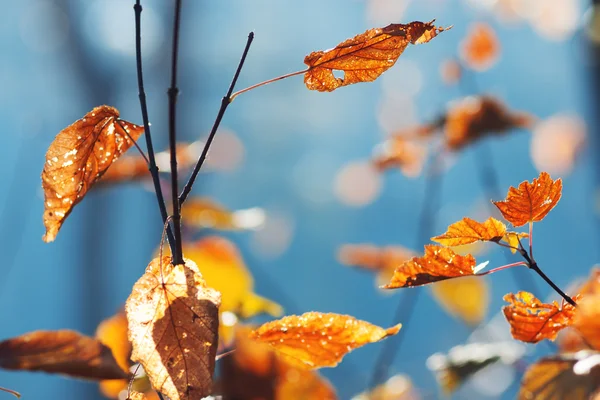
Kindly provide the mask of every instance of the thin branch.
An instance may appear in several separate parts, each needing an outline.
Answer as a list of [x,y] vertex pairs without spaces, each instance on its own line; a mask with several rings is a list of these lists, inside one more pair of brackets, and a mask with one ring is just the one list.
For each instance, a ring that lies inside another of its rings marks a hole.
[[156,391],[157,394],[160,400],[165,400],[162,394],[158,391]]
[[[168,215],[160,181],[159,172],[155,158],[155,154],[152,141],[144,86],[143,77],[141,43],[141,17],[142,7],[139,0],[137,0],[134,6],[135,18],[136,52],[136,63],[138,86],[139,98],[144,127],[144,132],[148,155],[149,170],[151,175],[160,212],[163,224],[166,222]],[[174,246],[174,238],[170,226],[167,232],[168,239],[170,246]]]
[[533,270],[541,277],[566,301],[570,304],[575,307],[577,306],[577,303],[570,297],[559,288],[538,266],[535,262],[529,267]]
[[222,99],[220,108],[214,123],[204,147],[191,175],[188,180],[178,199],[179,205],[181,207],[185,201],[191,190],[197,176],[207,156],[210,147],[223,117],[228,106],[232,100],[232,95],[234,88],[243,66],[251,44],[254,38],[254,33],[250,32],[248,36],[247,42],[240,61],[227,93]]
[[175,265],[183,264],[183,258],[181,234],[181,223],[180,206],[178,198],[178,176],[177,165],[176,142],[176,104],[179,91],[177,87],[177,70],[180,28],[181,0],[176,0],[173,27],[173,34],[171,72],[171,84],[168,90],[169,108],[169,141],[170,155],[171,177],[171,189],[173,209],[173,216],[172,223],[175,242],[172,246],[172,264]]
[[145,161],[149,168],[150,164],[149,161],[146,155],[139,145],[138,145],[137,141],[133,139],[120,119],[116,119],[117,124],[121,127],[129,139],[134,145],[137,150]]
[[281,80],[308,72],[311,68],[307,68],[307,69],[290,73],[273,78],[256,84],[241,90],[231,95],[230,102],[231,102],[239,95],[246,92],[265,85]]
[[513,250],[518,251],[521,250],[517,247],[512,246],[507,244],[500,241],[495,241],[493,242],[499,246],[507,248]]

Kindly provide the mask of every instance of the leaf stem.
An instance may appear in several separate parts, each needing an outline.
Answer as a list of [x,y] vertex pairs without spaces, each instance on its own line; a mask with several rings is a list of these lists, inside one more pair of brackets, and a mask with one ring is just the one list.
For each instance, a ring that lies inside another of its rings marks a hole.
[[230,103],[239,95],[246,92],[259,87],[281,80],[308,72],[311,68],[307,68],[307,69],[290,73],[283,75],[258,83],[246,88],[236,92],[236,93],[232,94],[230,98]]
[[173,216],[172,223],[175,241],[172,247],[172,265],[178,265],[183,264],[183,259],[181,233],[181,223],[180,206],[178,198],[178,176],[177,165],[176,142],[176,106],[179,90],[177,86],[177,70],[180,28],[181,0],[176,0],[173,27],[172,57],[171,64],[171,84],[168,90],[169,108],[169,142],[170,156],[171,178],[171,190],[173,209]]
[[[134,6],[135,18],[136,52],[136,63],[138,86],[139,98],[144,127],[144,132],[148,155],[149,171],[152,177],[153,183],[158,204],[163,224],[167,221],[168,215],[160,181],[159,172],[155,158],[155,154],[152,141],[144,86],[143,77],[141,43],[141,17],[142,7],[139,0],[137,0]],[[167,231],[168,240],[171,247],[174,245],[174,238],[170,226]]]
[[238,66],[227,93],[222,99],[220,108],[210,133],[192,173],[179,196],[178,201],[180,207],[182,206],[190,192],[197,176],[207,156],[210,147],[223,117],[228,106],[232,100],[232,93],[243,66],[251,44],[254,38],[254,33],[250,32],[248,36],[247,42]]
[[488,271],[475,274],[477,276],[483,276],[487,275],[503,270],[511,268],[518,266],[522,266],[529,267],[528,263],[524,261],[520,261],[514,263],[508,264],[489,270]]

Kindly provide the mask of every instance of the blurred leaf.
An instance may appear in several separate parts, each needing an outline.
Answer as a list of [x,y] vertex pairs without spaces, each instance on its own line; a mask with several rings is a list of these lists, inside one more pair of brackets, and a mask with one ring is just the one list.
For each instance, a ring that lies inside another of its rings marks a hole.
[[534,179],[532,183],[524,181],[520,184],[518,188],[510,187],[506,199],[502,201],[495,201],[493,202],[498,208],[506,220],[510,222],[513,226],[518,227],[530,222],[537,222],[543,220],[548,213],[553,209],[561,198],[562,188],[562,179],[553,180],[547,172],[541,172],[538,178]]
[[327,381],[314,371],[309,371],[287,363],[283,358],[278,357],[273,349],[268,345],[249,338],[251,328],[238,325],[235,334],[235,352],[221,361],[221,377],[219,383],[221,393],[225,399],[254,400],[285,400],[289,399],[308,400],[333,400],[337,398],[335,391]]
[[427,365],[430,370],[435,373],[437,381],[446,395],[450,395],[475,374],[492,364],[499,362],[507,365],[511,365],[521,357],[525,352],[523,345],[511,342],[498,342],[496,343],[474,343],[463,345],[453,347],[446,355],[439,353],[433,354],[427,361]]
[[490,216],[483,224],[469,218],[463,218],[462,220],[450,225],[444,234],[431,238],[431,240],[439,243],[445,246],[456,246],[468,244],[480,241],[492,241],[496,242],[500,241],[506,232],[506,226],[500,221]]
[[[305,57],[304,63],[309,67],[305,73],[304,81],[308,89],[322,91],[332,91],[340,87],[360,82],[370,82],[378,78],[381,74],[394,65],[397,60],[409,43],[414,44],[426,43],[443,31],[450,28],[434,27],[433,21],[426,23],[416,21],[408,24],[391,24],[383,28],[370,29],[364,33],[347,40],[330,50],[313,52]],[[344,78],[337,78],[334,74],[333,70],[344,71]]]
[[185,260],[185,265],[171,265],[171,257],[166,256],[161,259],[155,258],[148,266],[144,275],[136,282],[126,303],[126,309],[129,326],[129,338],[133,346],[132,359],[142,364],[154,388],[163,393],[172,400],[191,400],[208,396],[211,392],[216,352],[218,341],[218,308],[220,304],[220,294],[215,290],[207,286],[195,263],[190,260]]
[[400,330],[401,324],[385,329],[354,318],[350,316],[330,313],[309,312],[299,316],[287,316],[279,320],[268,322],[252,332],[250,338],[269,344],[291,364],[301,368],[311,369],[325,367],[334,367],[339,363],[345,354],[368,343],[373,343],[395,334]]
[[0,368],[15,370],[40,371],[67,375],[72,377],[96,380],[109,379],[126,379],[129,375],[121,369],[115,360],[110,350],[99,341],[74,331],[65,330],[57,331],[36,331],[0,342]]
[[[96,331],[96,338],[111,350],[114,357],[118,365],[125,371],[129,371],[131,364],[130,358],[132,349],[127,333],[128,325],[126,316],[123,310],[103,321],[98,327]],[[127,388],[128,382],[127,378],[117,380],[104,380],[99,383],[102,394],[109,398],[117,398],[120,392]]]
[[371,390],[370,392],[363,392],[353,397],[352,400],[418,400],[422,398],[415,389],[411,381],[407,376],[400,374],[397,375],[393,376],[384,383]]
[[452,249],[434,245],[425,245],[425,255],[421,257],[415,257],[403,263],[396,268],[393,276],[388,284],[382,287],[386,289],[392,289],[419,286],[447,279],[460,277],[474,275],[476,263],[475,258],[471,255],[462,256],[455,253]]
[[[503,307],[504,314],[511,327],[511,334],[515,339],[531,343],[536,343],[544,339],[554,340],[560,330],[572,324],[572,321],[575,314],[576,308],[563,300],[563,304],[559,307],[556,301],[552,303],[543,303],[532,294],[524,291],[520,291],[516,294],[510,293],[506,295],[502,298],[510,304]],[[577,301],[578,295],[573,300]]]
[[485,71],[494,65],[498,61],[500,50],[500,43],[492,27],[485,23],[474,23],[471,26],[465,38],[461,44],[460,55],[466,66],[477,71]]
[[46,228],[46,233],[42,239],[46,242],[52,242],[55,238],[64,221],[76,204],[80,202],[94,183],[102,176],[112,163],[131,147],[144,130],[143,127],[119,119],[119,111],[109,106],[98,106],[88,113],[81,119],[59,132],[47,151],[42,177],[42,185],[45,196],[44,224]]
[[189,198],[180,211],[186,225],[198,228],[211,228],[223,230],[255,229],[264,224],[265,218],[264,210],[258,208],[254,208],[235,211],[230,211],[214,201],[207,198]]
[[438,304],[450,314],[457,317],[470,326],[475,326],[482,322],[487,313],[490,299],[488,283],[485,280],[474,276],[460,279],[440,281],[436,284],[431,286],[432,293]]
[[412,177],[418,176],[421,172],[426,156],[426,148],[419,144],[411,141],[399,135],[395,135],[386,140],[378,145],[372,158],[372,162],[377,169],[382,172],[395,168],[400,169],[405,176]]
[[401,246],[393,246],[379,247],[367,244],[346,244],[339,249],[338,258],[342,264],[361,268],[377,273],[377,278],[378,286],[386,284],[392,277],[397,266],[416,255],[413,251]]
[[573,321],[573,325],[581,334],[585,340],[586,344],[591,346],[595,349],[600,349],[600,269],[594,268],[591,273],[590,278],[585,282],[580,291],[581,299],[578,303],[577,311]]
[[582,351],[574,354],[560,355],[544,358],[529,367],[523,378],[518,398],[522,400],[537,399],[535,400],[558,399],[581,400],[597,399],[600,394],[600,353]]

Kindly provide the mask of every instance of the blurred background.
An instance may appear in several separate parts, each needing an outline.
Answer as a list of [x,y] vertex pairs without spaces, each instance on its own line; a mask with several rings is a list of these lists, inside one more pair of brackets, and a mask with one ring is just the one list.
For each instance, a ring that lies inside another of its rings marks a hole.
[[[405,374],[423,399],[441,395],[427,358],[467,342],[474,329],[442,309],[427,287],[381,293],[372,274],[342,265],[337,254],[343,244],[368,243],[378,246],[399,245],[421,253],[427,237],[443,233],[447,225],[463,217],[486,218],[491,212],[488,203],[495,189],[503,198],[509,186],[535,178],[542,169],[564,180],[563,197],[558,207],[535,229],[535,259],[563,289],[598,261],[599,206],[597,140],[599,24],[589,0],[352,0],[285,2],[272,0],[238,1],[184,1],[180,49],[178,137],[188,143],[206,138],[251,30],[256,36],[236,89],[304,68],[303,57],[313,51],[327,49],[370,28],[419,20],[454,27],[425,45],[409,46],[394,67],[373,83],[360,83],[329,93],[309,92],[298,75],[239,96],[227,111],[210,157],[212,167],[201,174],[192,194],[208,196],[231,210],[260,207],[265,218],[249,231],[220,233],[234,242],[255,280],[255,292],[282,305],[286,314],[314,311],[345,313],[384,327],[403,322],[403,336],[393,344],[400,347],[387,375]],[[156,200],[146,181],[94,189],[72,212],[54,243],[42,243],[43,194],[39,182],[46,150],[57,133],[97,105],[108,104],[120,109],[122,119],[141,124],[135,65],[133,0],[26,0],[17,2],[3,1],[0,19],[0,116],[3,130],[0,163],[3,262],[0,283],[0,340],[38,329],[73,329],[93,336],[98,323],[120,309],[160,242],[161,226]],[[408,174],[394,167],[380,172],[371,161],[380,143],[396,132],[437,119],[455,99],[485,93],[495,97],[511,110],[529,113],[537,118],[527,129],[515,129],[443,155],[442,177],[432,181],[425,166]],[[167,88],[169,84],[172,1],[143,0],[142,29],[145,82],[155,147],[161,151],[167,147]],[[0,386],[20,391],[25,399],[101,398],[96,384],[42,374],[0,371]],[[383,342],[365,347],[347,356],[339,367],[320,371],[335,386],[341,399],[348,399],[367,388]],[[495,367],[467,381],[453,396],[459,399],[514,399],[521,373],[513,368]],[[482,326],[500,313],[504,294],[525,288],[545,299],[552,294],[539,278],[520,270],[515,276],[509,270],[487,277],[489,305]],[[481,66],[465,55],[465,42],[478,22],[495,36],[492,55]],[[489,260],[491,268],[508,262],[502,251],[490,248],[477,254],[479,261]],[[552,350],[550,346],[524,347],[525,359],[532,360]],[[493,331],[499,338],[510,339],[509,326],[499,319]],[[424,228],[421,214],[428,203],[432,210]],[[458,62],[464,66],[459,83],[456,78]]]

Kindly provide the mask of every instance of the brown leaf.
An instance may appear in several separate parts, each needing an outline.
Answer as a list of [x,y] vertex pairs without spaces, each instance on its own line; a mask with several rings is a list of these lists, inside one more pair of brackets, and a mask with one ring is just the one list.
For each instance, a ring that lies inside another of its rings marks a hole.
[[110,350],[99,341],[74,331],[65,330],[57,331],[36,331],[0,342],[0,368],[12,370],[24,370],[63,374],[74,377],[97,380],[106,379],[126,379],[129,375],[121,369],[115,360]]
[[111,106],[98,106],[88,113],[81,119],[59,132],[47,151],[42,177],[42,185],[45,196],[44,224],[46,228],[46,233],[43,238],[46,243],[54,240],[61,226],[76,204],[80,202],[93,184],[103,175],[110,165],[134,144],[130,137],[135,141],[143,132],[143,127],[119,119],[119,111]]
[[[443,31],[450,28],[434,27],[433,21],[426,23],[416,21],[408,24],[391,24],[383,28],[370,29],[364,33],[347,40],[330,50],[313,52],[305,57],[304,63],[309,66],[304,77],[304,81],[308,89],[322,91],[332,91],[340,87],[360,82],[368,82],[373,81],[389,68],[393,66],[408,44],[415,44],[426,43]],[[333,70],[344,71],[344,78],[335,77]]]
[[309,371],[290,364],[284,359],[277,356],[275,351],[268,345],[249,338],[250,328],[245,326],[238,326],[235,333],[235,352],[221,361],[221,376],[219,384],[221,393],[225,399],[254,400],[282,400],[291,399],[314,400],[333,400],[337,398],[334,390],[329,383],[315,371]]
[[161,259],[155,258],[148,266],[144,275],[136,282],[126,304],[127,318],[129,322],[129,338],[133,346],[132,360],[142,364],[154,388],[168,396],[172,400],[189,400],[201,398],[210,394],[218,339],[218,308],[220,304],[220,293],[207,286],[195,263],[190,260],[185,260],[185,265],[171,265],[171,257],[166,256]]
[[499,58],[500,48],[500,43],[494,31],[490,25],[483,23],[474,23],[470,28],[466,38],[462,41],[460,51],[461,57],[467,66],[477,71],[485,71],[494,65]]
[[543,220],[548,213],[553,209],[561,198],[562,186],[562,179],[553,180],[547,172],[541,172],[538,178],[534,179],[532,183],[525,181],[520,184],[518,188],[510,187],[506,199],[502,201],[494,201],[493,203],[498,207],[504,218],[514,226],[519,227],[529,222],[537,222]]
[[251,333],[250,338],[266,343],[270,345],[291,364],[299,367],[309,369],[336,366],[348,352],[369,343],[373,343],[395,334],[400,330],[401,324],[385,329],[354,318],[350,316],[330,313],[309,312],[299,316],[287,316],[279,320],[268,322]]
[[391,289],[418,286],[427,284],[442,280],[466,276],[474,275],[476,263],[475,258],[471,255],[462,256],[455,253],[452,249],[434,245],[425,245],[425,255],[422,257],[414,257],[400,265],[396,269],[392,278],[388,284],[382,287],[386,289]]
[[531,399],[542,400],[558,399],[583,400],[597,399],[600,394],[600,353],[584,351],[573,354],[560,355],[544,358],[529,367],[525,374],[521,383],[521,388],[518,396],[518,400],[527,400]]
[[[576,308],[570,304],[564,302],[560,307],[556,301],[552,303],[543,303],[532,294],[521,290],[518,294],[509,293],[502,298],[510,304],[503,307],[504,314],[511,327],[511,334],[515,339],[531,343],[536,343],[544,339],[554,340],[560,330],[572,324],[572,321],[575,314]],[[578,295],[573,300],[578,301]]]
[[463,218],[462,220],[450,225],[444,234],[431,238],[432,241],[437,242],[445,246],[456,246],[468,244],[480,241],[492,241],[497,242],[502,239],[506,232],[506,226],[500,221],[490,216],[483,224],[469,218]]

